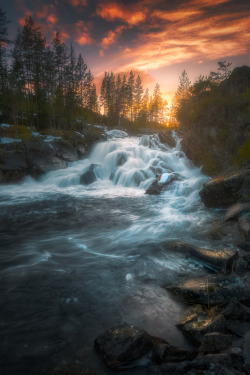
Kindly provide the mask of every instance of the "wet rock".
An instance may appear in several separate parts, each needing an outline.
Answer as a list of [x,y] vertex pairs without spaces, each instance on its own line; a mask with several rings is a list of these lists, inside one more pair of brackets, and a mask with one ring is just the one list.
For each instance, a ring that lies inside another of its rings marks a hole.
[[230,302],[230,300],[236,296],[242,301],[249,299],[250,291],[250,276],[248,272],[240,276],[234,274],[225,276],[223,275],[210,275],[206,278],[204,277],[200,277],[187,280],[176,286],[166,286],[167,291],[168,290],[187,302],[193,304],[199,304],[212,306]]
[[56,155],[56,151],[52,143],[48,142],[38,141],[25,141],[26,153],[26,157],[28,161],[29,166],[28,170],[31,176],[36,177],[49,171],[58,169],[62,169],[67,167],[66,161],[59,159]]
[[199,347],[199,351],[202,352],[208,353],[220,351],[229,348],[232,344],[232,336],[230,335],[223,334],[219,332],[212,332],[204,335],[201,340],[201,346]]
[[206,207],[211,207],[224,208],[237,203],[242,202],[249,202],[250,186],[250,170],[246,169],[234,174],[224,177],[224,176],[212,179],[206,183],[204,185],[200,193],[201,198]]
[[127,324],[124,324],[110,329],[95,339],[95,347],[101,355],[106,363],[110,368],[115,369],[125,366],[134,364],[133,362],[147,355],[152,348],[152,340],[149,334],[145,331]]
[[250,373],[250,331],[249,331],[245,334],[244,339],[243,355],[244,361],[244,365],[246,370],[249,375]]
[[225,318],[221,315],[214,317],[209,317],[204,311],[200,311],[202,312],[195,313],[188,316],[181,322],[177,326],[194,344],[199,345],[201,344],[205,334],[214,332],[225,333],[226,331],[226,323]]
[[96,181],[96,176],[94,172],[94,170],[97,165],[98,164],[91,164],[88,170],[80,176],[80,183],[84,185],[89,185]]
[[68,162],[72,162],[77,160],[78,158],[78,156],[76,148],[69,142],[61,139],[59,140],[58,141],[57,139],[52,142],[51,143],[55,149],[56,155],[58,158],[64,160]]
[[[203,248],[199,248],[194,246],[187,243],[178,242],[171,245],[174,252],[182,253],[188,258],[192,258],[198,260],[202,263],[209,268],[213,268],[214,270],[222,272],[228,274],[235,270],[233,268],[234,264],[236,269],[236,262],[239,257],[238,252],[230,249],[220,250],[212,250]],[[235,260],[235,265],[234,263]]]
[[180,362],[193,359],[197,354],[197,352],[195,351],[188,351],[188,350],[176,347],[169,344],[163,340],[159,339],[156,339],[152,341],[154,343],[152,351],[152,360],[159,365],[160,365],[167,362]]
[[10,182],[10,181],[14,182],[25,176],[27,173],[28,163],[27,165],[25,151],[23,150],[12,150],[10,151],[6,151],[4,154],[3,160],[1,164],[1,168],[2,182]]
[[97,350],[101,355],[108,366],[113,369],[118,369],[127,366],[131,367],[136,365],[136,361],[144,359],[148,362],[154,362],[158,364],[175,361],[178,362],[185,360],[194,358],[197,352],[190,352],[187,350],[173,346],[168,343],[164,340],[150,335],[145,331],[136,327],[131,326],[126,323],[110,329],[98,337],[95,341],[95,346]]
[[249,321],[250,323],[250,308],[249,308],[241,303],[235,298],[233,298],[222,312],[223,315],[228,319],[237,319],[243,321]]
[[164,183],[160,182],[160,178],[156,178],[149,187],[146,191],[145,193],[149,195],[160,195],[162,191],[163,190],[173,182],[176,181],[180,180],[179,176],[174,174],[172,174],[167,182]]
[[162,132],[158,133],[158,135],[160,142],[167,145],[172,148],[174,148],[176,144],[176,140],[173,138],[172,133],[173,132],[166,131],[164,132]]
[[247,211],[250,211],[250,203],[238,203],[228,208],[224,216],[224,221],[232,220],[236,220],[241,214]]
[[240,216],[238,220],[238,227],[240,232],[245,236],[246,240],[250,240],[250,211],[246,213],[241,215]]

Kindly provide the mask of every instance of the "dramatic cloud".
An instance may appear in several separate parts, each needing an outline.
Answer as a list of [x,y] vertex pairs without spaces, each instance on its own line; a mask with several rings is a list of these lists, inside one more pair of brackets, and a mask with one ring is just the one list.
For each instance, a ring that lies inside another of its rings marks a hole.
[[82,6],[86,7],[88,3],[88,1],[86,0],[68,0],[68,1],[72,6],[77,7]]
[[144,13],[140,10],[136,10],[136,8],[134,7],[130,8],[127,6],[113,2],[108,3],[104,2],[103,4],[103,2],[98,5],[97,9],[96,14],[100,16],[108,21],[111,21],[120,20],[132,26],[137,25],[144,21],[145,21],[146,17],[145,13]]
[[117,40],[120,34],[121,34],[125,27],[123,26],[118,26],[113,32],[112,30],[107,33],[107,36],[102,39],[101,44],[102,48],[106,49],[109,46],[115,43]]
[[75,28],[76,34],[77,36],[75,40],[81,46],[90,44],[94,43],[93,39],[91,37],[88,32],[88,28],[84,22],[80,20],[76,23]]

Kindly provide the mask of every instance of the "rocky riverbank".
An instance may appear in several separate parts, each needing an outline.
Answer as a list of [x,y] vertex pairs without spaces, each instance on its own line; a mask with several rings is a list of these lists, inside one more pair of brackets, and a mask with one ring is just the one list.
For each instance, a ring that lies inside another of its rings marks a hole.
[[[1,140],[0,147],[0,183],[8,183],[17,182],[27,176],[37,178],[47,172],[53,170],[66,168],[69,163],[85,157],[96,142],[103,140],[107,138],[103,127],[97,126],[86,126],[81,132],[70,131],[64,132],[60,135],[54,136],[32,132],[27,128],[22,127],[19,131],[22,131],[21,137],[25,131],[25,136],[19,139],[17,134],[18,128],[11,125],[1,124],[0,129]],[[13,138],[6,137],[10,134]]]

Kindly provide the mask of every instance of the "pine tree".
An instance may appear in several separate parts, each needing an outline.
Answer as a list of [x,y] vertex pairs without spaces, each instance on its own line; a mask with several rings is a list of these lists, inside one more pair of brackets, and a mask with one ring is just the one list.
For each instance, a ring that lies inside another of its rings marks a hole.
[[6,17],[5,13],[0,7],[0,115],[3,119],[7,116],[10,111],[9,98],[8,82],[9,76],[8,78],[7,56],[7,47],[10,43],[7,36],[8,34],[7,29],[7,25],[9,22]]
[[142,102],[143,88],[140,76],[138,75],[136,79],[135,85],[134,96],[134,114],[136,120],[137,118],[139,113],[142,108]]
[[134,100],[135,90],[135,76],[133,72],[131,70],[130,73],[127,83],[127,93],[126,97],[128,106],[128,108],[130,115],[130,121],[133,121]]

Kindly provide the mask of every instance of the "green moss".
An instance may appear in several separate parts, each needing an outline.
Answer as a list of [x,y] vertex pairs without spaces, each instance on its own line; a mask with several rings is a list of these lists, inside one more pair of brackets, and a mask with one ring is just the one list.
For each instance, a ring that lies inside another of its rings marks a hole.
[[32,137],[32,133],[30,129],[29,130],[26,126],[22,125],[18,125],[17,129],[18,133],[18,138],[23,139],[21,140],[26,140],[31,138]]

